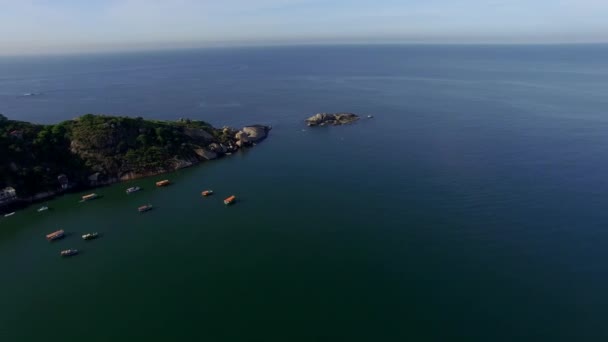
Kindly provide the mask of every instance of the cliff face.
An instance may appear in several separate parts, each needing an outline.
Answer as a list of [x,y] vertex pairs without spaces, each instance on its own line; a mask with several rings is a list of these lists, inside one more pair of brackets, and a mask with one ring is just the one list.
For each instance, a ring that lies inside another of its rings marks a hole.
[[226,127],[218,130],[206,122],[183,119],[174,122],[145,120],[141,118],[102,116],[89,114],[60,124],[44,126],[8,120],[0,116],[0,155],[5,157],[0,166],[0,187],[14,186],[20,198],[28,198],[44,191],[57,192],[69,188],[62,183],[67,178],[71,184],[81,187],[95,186],[164,173],[191,166],[207,160],[215,159],[261,140],[267,136],[270,127],[256,125],[238,130]]

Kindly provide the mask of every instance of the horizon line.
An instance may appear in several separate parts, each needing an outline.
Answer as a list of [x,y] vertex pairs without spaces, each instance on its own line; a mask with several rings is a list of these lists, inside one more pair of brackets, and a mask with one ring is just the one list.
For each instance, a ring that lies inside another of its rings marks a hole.
[[0,58],[29,57],[68,57],[72,56],[130,54],[196,50],[217,49],[263,48],[318,46],[322,47],[333,46],[452,46],[575,46],[608,45],[608,41],[565,41],[561,42],[539,41],[521,42],[487,41],[473,42],[459,41],[443,42],[439,41],[435,42],[423,41],[368,41],[364,42],[348,41],[334,41],[330,42],[318,41],[313,41],[309,42],[214,42],[203,44],[191,44],[175,42],[162,46],[141,46],[137,47],[98,45],[89,49],[84,49],[79,51],[75,51],[68,49],[61,51],[33,51],[9,53],[0,53]]

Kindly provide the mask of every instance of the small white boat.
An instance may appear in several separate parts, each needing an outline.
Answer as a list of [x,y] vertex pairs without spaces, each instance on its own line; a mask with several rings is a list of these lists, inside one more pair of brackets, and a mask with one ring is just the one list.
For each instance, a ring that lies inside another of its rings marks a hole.
[[14,212],[10,212],[12,213],[5,214],[4,217],[9,217],[14,215],[16,213]]
[[137,186],[135,187],[131,187],[126,190],[126,193],[129,194],[136,192],[141,190],[141,188]]
[[373,115],[368,115],[367,118],[369,119],[373,118]]
[[138,207],[138,211],[141,213],[143,213],[149,211],[153,209],[153,206],[150,204],[146,205],[145,205]]
[[100,235],[96,232],[94,233],[89,233],[82,235],[82,239],[87,240],[97,239],[96,238]]
[[41,212],[49,210],[49,208],[50,207],[44,206],[40,208],[36,211]]
[[69,250],[64,250],[60,252],[60,255],[63,257],[69,257],[78,254],[78,250],[74,249],[67,249]]

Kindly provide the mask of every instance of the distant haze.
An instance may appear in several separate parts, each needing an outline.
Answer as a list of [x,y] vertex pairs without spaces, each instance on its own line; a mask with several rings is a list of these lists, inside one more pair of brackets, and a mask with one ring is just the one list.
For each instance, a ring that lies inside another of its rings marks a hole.
[[608,0],[329,0],[0,0],[0,54],[62,53],[233,45],[297,44],[304,43],[364,43],[387,42],[442,43],[567,43],[608,42]]

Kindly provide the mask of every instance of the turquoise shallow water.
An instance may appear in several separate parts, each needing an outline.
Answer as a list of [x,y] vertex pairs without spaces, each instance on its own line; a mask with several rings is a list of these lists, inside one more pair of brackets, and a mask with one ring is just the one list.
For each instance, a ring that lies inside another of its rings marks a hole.
[[[50,123],[85,112],[107,112],[169,119],[184,116],[209,120],[217,125],[273,124],[270,139],[242,153],[172,174],[96,189],[102,199],[78,204],[79,193],[49,201],[50,212],[37,213],[34,206],[0,222],[0,335],[3,341],[78,340],[101,341],[143,338],[150,340],[270,341],[396,341],[476,341],[601,340],[607,337],[606,253],[608,144],[605,92],[608,88],[608,50],[603,46],[554,47],[379,47],[375,46],[216,50],[117,56],[98,56],[0,61],[0,98],[5,116]],[[316,111],[348,110],[376,116],[349,126],[308,129],[301,120]],[[43,235],[62,227],[71,235],[63,240],[48,244]],[[67,260],[59,258],[58,250],[77,247],[83,254]],[[84,242],[78,235],[94,230],[103,234],[99,240]],[[236,205],[226,208],[220,201],[233,193],[240,198]],[[137,206],[152,202],[157,209],[140,216]],[[158,190],[152,184],[167,177],[175,184]],[[145,190],[128,196],[123,191],[135,183]],[[200,191],[211,187],[217,194],[202,199]],[[24,92],[41,92],[40,97],[18,97]]]

